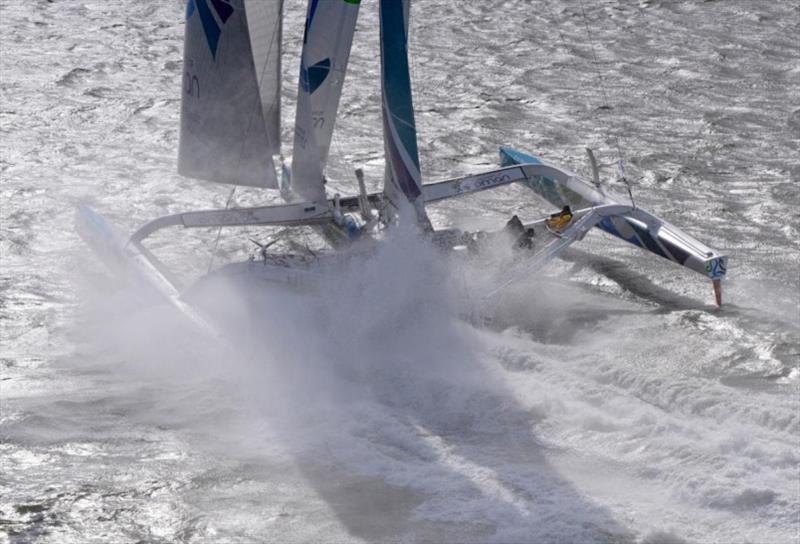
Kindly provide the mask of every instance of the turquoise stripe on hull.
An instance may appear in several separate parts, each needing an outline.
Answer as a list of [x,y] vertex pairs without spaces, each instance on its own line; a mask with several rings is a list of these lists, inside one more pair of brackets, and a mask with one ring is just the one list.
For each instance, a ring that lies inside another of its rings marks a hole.
[[541,164],[541,160],[534,156],[513,149],[502,145],[499,150],[500,152],[500,164],[502,167],[511,166],[519,164]]
[[[566,193],[558,184],[556,180],[545,176],[540,176],[524,182],[531,189],[554,206],[558,208],[569,205],[576,209],[590,206],[594,204],[577,193],[572,192]],[[521,164],[542,164],[542,161],[536,157],[501,145],[500,150],[500,163],[503,167]]]

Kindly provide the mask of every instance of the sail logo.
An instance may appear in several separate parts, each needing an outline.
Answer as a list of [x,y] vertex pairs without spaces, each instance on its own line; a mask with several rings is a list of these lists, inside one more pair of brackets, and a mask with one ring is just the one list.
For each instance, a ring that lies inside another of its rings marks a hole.
[[725,261],[723,257],[720,257],[708,262],[705,267],[706,273],[713,279],[718,279],[724,277],[726,273],[726,265]]
[[330,72],[331,64],[330,58],[326,58],[307,68],[303,65],[301,68],[301,85],[304,91],[311,94],[319,88],[325,80]]
[[199,15],[205,36],[213,58],[216,59],[216,55],[223,26],[234,13],[234,7],[226,0],[189,0],[187,4],[187,12],[186,17],[188,21],[196,11]]

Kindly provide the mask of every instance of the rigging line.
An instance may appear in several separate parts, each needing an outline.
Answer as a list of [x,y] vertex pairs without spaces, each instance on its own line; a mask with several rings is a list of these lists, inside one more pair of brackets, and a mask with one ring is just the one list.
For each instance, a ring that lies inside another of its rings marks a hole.
[[[258,105],[262,112],[262,120],[266,120],[263,110],[263,104],[261,98],[261,89],[264,78],[266,74],[266,64],[269,58],[275,43],[275,38],[278,33],[276,29],[280,28],[282,13],[282,3],[280,3],[281,9],[278,10],[278,15],[275,19],[272,30],[272,36],[269,47],[263,61],[261,75],[257,82],[258,98]],[[253,119],[257,116],[253,115],[249,117],[247,126],[242,140],[240,148],[242,152],[253,124]],[[271,113],[278,102],[273,101],[267,113]],[[269,136],[268,131],[265,130],[268,145],[270,148],[272,143]],[[250,23],[248,21],[248,37],[250,38],[251,54],[252,56],[252,37],[250,37],[249,26]],[[280,55],[277,62],[280,64]],[[254,61],[254,69],[255,67],[255,58]]]
[[[337,64],[331,67],[331,72],[336,72],[335,76],[341,78],[341,82],[339,90],[339,96],[334,116],[331,122],[333,126],[331,133],[328,152],[323,165],[323,175],[327,175],[329,171],[328,165],[333,161],[337,163],[336,168],[342,170],[348,174],[354,170],[354,165],[351,160],[346,157],[340,141],[341,124],[340,113],[342,106],[342,96],[344,95],[346,76],[346,71],[339,68]],[[343,31],[344,20],[340,19],[337,34],[341,35]],[[352,44],[357,28],[354,28],[353,34],[350,39],[350,51],[352,51]],[[330,148],[333,147],[335,159],[331,159]],[[328,103],[323,104],[323,111],[328,111]],[[328,94],[328,101],[333,97]],[[339,130],[335,129],[338,123]],[[337,46],[335,53],[339,50]],[[348,62],[350,53],[348,51]]]
[[[207,274],[210,273],[214,262],[214,258],[217,251],[218,246],[221,235],[222,227],[221,225],[218,229],[213,248],[210,257],[207,270]],[[230,192],[224,209],[228,209],[237,188],[235,184]]]
[[[341,125],[339,130],[333,129],[331,140],[331,145],[334,151],[334,159],[330,159],[330,152],[326,161],[325,170],[326,175],[328,172],[328,166],[333,160],[337,163],[336,167],[341,171],[343,171],[347,174],[342,176],[344,180],[347,180],[347,175],[350,175],[355,169],[355,164],[344,151],[340,140]],[[327,179],[328,183],[334,182],[336,186],[340,185],[335,180]],[[345,181],[345,182],[347,187],[353,186]],[[338,191],[346,193],[347,195],[347,191]]]
[[416,134],[417,130],[417,129],[415,125],[416,121],[416,115],[414,123],[411,122],[399,116],[392,112],[389,112],[389,113],[393,119],[399,122],[415,131]]
[[[266,71],[266,66],[274,45],[276,35],[282,34],[276,31],[281,28],[282,8],[282,1],[273,25],[272,34],[269,47],[263,61],[262,66],[261,75],[257,82],[258,100],[258,105],[263,117],[263,105],[261,97],[261,88]],[[217,232],[207,268],[207,273],[211,272],[221,236],[222,226],[219,226]],[[248,123],[240,147],[240,155],[243,153],[245,144],[251,129],[254,116],[249,116]],[[230,206],[236,191],[238,185],[234,185],[229,194],[226,201],[225,207],[226,211]],[[270,140],[269,131],[265,131],[267,140],[267,145],[271,150],[272,144]],[[248,26],[248,36],[251,40],[251,55],[252,53],[252,39],[250,36],[249,22],[245,21]],[[267,113],[271,113],[275,107],[276,103],[274,100]],[[278,57],[278,64],[280,67],[280,54]],[[281,78],[279,69],[279,73],[278,77]],[[280,99],[280,92],[279,94],[278,103]]]
[[[355,170],[354,164],[346,155],[342,146],[341,141],[340,134],[342,130],[341,120],[342,98],[344,96],[346,77],[346,70],[341,70],[337,65],[331,68],[341,80],[338,103],[332,120],[333,126],[329,143],[329,148],[323,166],[323,176],[325,176],[329,185],[332,181],[326,178],[331,171],[337,172],[335,170],[346,172],[342,177],[345,181],[350,173]],[[358,21],[356,18],[356,24],[350,43],[351,52],[356,33]],[[340,20],[337,34],[341,34],[344,21]],[[323,105],[323,111],[328,111],[327,103]],[[333,147],[333,154],[334,158],[331,158],[330,148]],[[331,168],[328,166],[333,162],[337,163]],[[347,193],[347,191],[339,190],[338,192],[342,192]],[[345,187],[350,187],[353,185],[349,184]],[[330,101],[331,97],[329,94],[328,98]],[[332,186],[331,190],[336,190]],[[334,184],[338,186],[339,182]]]
[[[568,44],[560,25],[555,14],[549,1],[545,0],[544,4],[548,12],[548,14],[555,28],[562,46],[566,54],[565,64],[577,73],[581,72],[580,68],[571,49]],[[591,92],[583,80],[583,78],[579,78],[580,88],[584,94],[584,98],[588,103]],[[618,165],[618,160],[614,162]]]
[[[278,83],[279,89],[277,93],[277,99],[272,101],[264,119],[266,121],[276,108],[280,111],[280,103],[281,99],[280,84],[282,78],[280,46],[282,39],[282,30],[283,2],[280,0],[268,50],[262,64],[261,75],[258,82],[259,94],[259,99],[263,81],[266,74],[267,63],[270,57],[277,38],[279,50],[277,57],[277,65]],[[271,149],[273,141],[271,143],[269,132],[267,131],[267,139],[268,145]],[[278,136],[280,139],[280,132]]]
[[[417,126],[421,129],[425,123],[418,122],[424,120],[424,115],[418,117],[415,113],[419,111],[419,104],[425,102],[421,99],[426,95],[426,90],[424,84],[424,78],[418,77],[417,63],[414,56],[410,54],[412,49],[419,51],[424,51],[419,45],[417,37],[418,33],[413,23],[414,19],[409,12],[406,45],[406,55],[410,69],[410,83],[412,102],[416,106],[412,108],[413,120],[413,124],[392,114],[393,117],[413,129],[419,148],[419,135],[420,131]],[[420,181],[422,178],[422,154],[418,152],[418,159],[420,162]],[[410,2],[408,7],[410,11],[415,4]],[[413,92],[416,88],[417,92]]]

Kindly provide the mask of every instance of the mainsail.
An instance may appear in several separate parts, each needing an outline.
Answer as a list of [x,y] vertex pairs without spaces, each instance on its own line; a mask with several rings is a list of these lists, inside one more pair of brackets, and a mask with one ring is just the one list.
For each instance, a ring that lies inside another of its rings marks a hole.
[[395,209],[401,211],[410,203],[416,212],[418,222],[426,228],[430,226],[424,207],[424,203],[417,145],[417,140],[412,99],[407,46],[407,37],[410,0],[380,0],[380,26],[383,133],[386,161],[384,194]]
[[[279,149],[279,125],[281,2],[246,2],[242,0],[188,0],[185,34],[184,68],[178,170],[182,175],[216,182],[273,188],[278,186],[276,174],[271,155]],[[248,22],[249,12],[253,12],[253,22]],[[254,52],[260,57],[254,63]],[[252,45],[250,29],[254,29]]]
[[327,158],[357,18],[360,0],[309,0],[302,51],[293,152],[292,188],[297,194],[308,200],[325,199],[323,172]]
[[263,116],[271,155],[281,154],[280,118],[281,108],[281,64],[283,0],[251,0],[246,4],[247,18],[256,75],[260,92]]

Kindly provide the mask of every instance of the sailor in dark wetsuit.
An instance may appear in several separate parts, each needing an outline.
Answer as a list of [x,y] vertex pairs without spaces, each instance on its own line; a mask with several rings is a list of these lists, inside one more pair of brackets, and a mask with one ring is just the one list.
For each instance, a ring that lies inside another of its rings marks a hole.
[[531,249],[533,246],[534,228],[525,228],[523,224],[517,215],[514,215],[507,223],[503,231],[510,233],[514,238],[513,249]]

